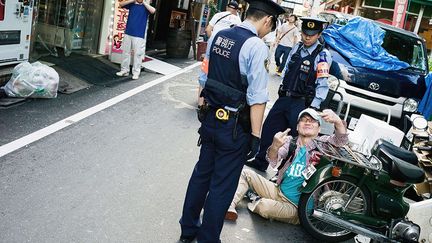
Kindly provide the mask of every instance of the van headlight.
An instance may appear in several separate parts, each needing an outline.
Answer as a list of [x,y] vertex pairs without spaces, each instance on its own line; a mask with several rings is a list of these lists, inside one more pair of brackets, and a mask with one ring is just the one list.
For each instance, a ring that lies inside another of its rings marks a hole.
[[329,76],[327,80],[327,81],[329,88],[330,89],[336,91],[338,87],[340,82],[339,81],[336,77],[332,76]]
[[408,112],[416,112],[418,107],[418,101],[414,100],[416,99],[409,98],[405,100],[403,104],[403,111]]

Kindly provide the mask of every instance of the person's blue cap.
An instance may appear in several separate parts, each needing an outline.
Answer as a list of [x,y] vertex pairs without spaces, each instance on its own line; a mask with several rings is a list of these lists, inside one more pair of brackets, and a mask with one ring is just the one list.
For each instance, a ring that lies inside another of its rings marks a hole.
[[305,109],[299,113],[298,118],[298,122],[302,116],[306,114],[310,116],[315,120],[318,121],[319,125],[322,125],[322,121],[321,117],[316,110],[315,110],[311,108],[306,108],[308,109]]
[[278,3],[274,2],[271,0],[244,0],[249,3],[249,8],[260,10],[272,16],[277,16],[281,14],[285,13],[285,11]]
[[320,33],[324,30],[325,24],[328,22],[320,18],[314,17],[303,17],[299,19],[303,20],[302,21],[302,32],[310,36]]

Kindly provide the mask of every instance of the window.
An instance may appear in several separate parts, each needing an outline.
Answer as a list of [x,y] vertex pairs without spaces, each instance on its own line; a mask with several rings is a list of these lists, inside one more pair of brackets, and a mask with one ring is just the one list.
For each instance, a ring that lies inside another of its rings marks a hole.
[[395,32],[386,29],[386,34],[382,46],[386,51],[395,56],[400,60],[410,64],[411,67],[422,71],[426,71],[426,60],[424,51],[422,43],[420,40]]

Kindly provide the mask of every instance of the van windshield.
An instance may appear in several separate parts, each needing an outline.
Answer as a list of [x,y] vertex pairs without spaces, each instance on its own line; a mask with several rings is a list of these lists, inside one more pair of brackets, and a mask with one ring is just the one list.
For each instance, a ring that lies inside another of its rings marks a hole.
[[426,61],[426,56],[424,52],[423,46],[421,41],[415,38],[405,35],[400,34],[396,32],[388,30],[385,30],[386,32],[382,46],[387,52],[397,57],[398,59],[407,63],[414,69],[424,72],[427,66]]

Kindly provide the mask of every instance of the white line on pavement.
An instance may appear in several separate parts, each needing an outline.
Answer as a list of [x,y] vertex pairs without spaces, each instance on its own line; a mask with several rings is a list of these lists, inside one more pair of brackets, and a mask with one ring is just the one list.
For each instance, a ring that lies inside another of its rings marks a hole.
[[178,75],[186,72],[200,65],[200,62],[197,62],[180,70],[144,84],[126,92],[108,100],[64,119],[46,127],[2,146],[0,146],[0,157],[1,157],[23,147],[38,140],[58,131],[75,123],[94,114],[112,106],[147,89],[166,81]]

